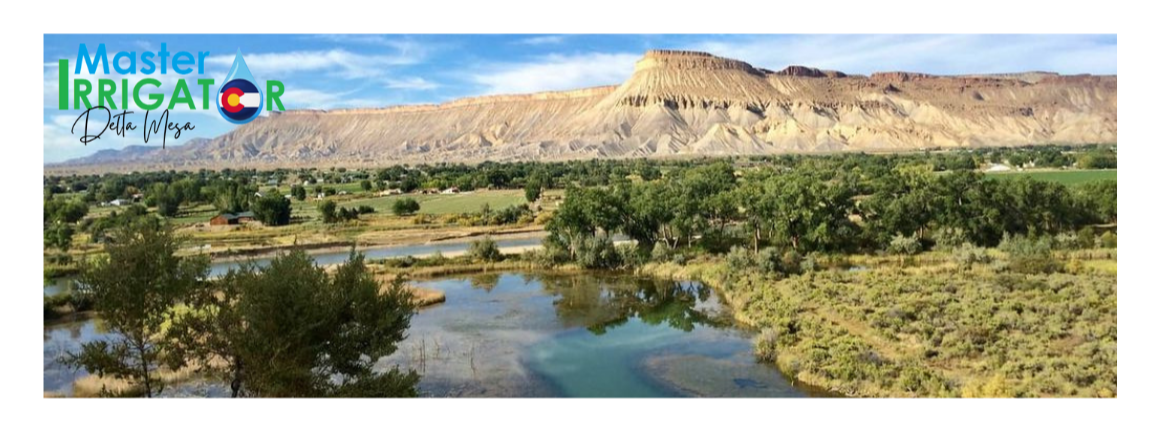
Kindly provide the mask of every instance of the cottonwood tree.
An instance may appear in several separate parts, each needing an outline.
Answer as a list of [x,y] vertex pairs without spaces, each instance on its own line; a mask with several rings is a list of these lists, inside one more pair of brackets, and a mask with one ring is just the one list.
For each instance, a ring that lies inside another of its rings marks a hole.
[[377,360],[394,353],[404,337],[414,311],[412,298],[399,281],[384,288],[366,268],[361,255],[352,254],[349,260],[330,274],[316,265],[308,255],[298,251],[274,259],[268,267],[260,268],[252,265],[231,271],[214,285],[193,292],[187,302],[191,307],[167,333],[175,353],[168,359],[175,368],[194,362],[204,370],[218,375],[230,383],[233,396],[296,397],[407,397],[416,395],[417,374],[395,368],[379,372],[374,369]]
[[105,249],[106,257],[84,264],[79,281],[81,286],[93,296],[95,311],[108,326],[111,338],[82,344],[80,351],[65,355],[61,360],[64,364],[82,368],[100,377],[108,376],[128,381],[148,397],[156,396],[163,388],[163,382],[157,378],[164,347],[159,338],[176,302],[201,284],[207,275],[209,266],[205,257],[181,258],[176,255],[181,243],[167,226],[160,226],[157,220],[139,220],[115,231]]

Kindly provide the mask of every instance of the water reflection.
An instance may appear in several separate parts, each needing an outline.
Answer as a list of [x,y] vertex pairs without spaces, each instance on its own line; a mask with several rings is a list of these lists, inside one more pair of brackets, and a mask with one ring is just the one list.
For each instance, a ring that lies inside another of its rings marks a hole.
[[[419,390],[426,396],[479,397],[594,396],[649,397],[676,396],[803,396],[808,394],[792,386],[773,366],[756,362],[752,354],[751,333],[736,327],[716,294],[700,283],[663,281],[615,274],[547,274],[491,273],[413,283],[445,292],[446,302],[425,309],[413,318],[409,334],[396,353],[378,361],[381,368],[400,366],[414,369],[423,375]],[[83,342],[103,337],[100,328],[91,320],[45,326],[45,391],[68,394],[74,380],[86,374],[57,366],[56,357],[68,350],[74,350]],[[174,395],[222,395],[222,385],[194,381],[172,387]]]

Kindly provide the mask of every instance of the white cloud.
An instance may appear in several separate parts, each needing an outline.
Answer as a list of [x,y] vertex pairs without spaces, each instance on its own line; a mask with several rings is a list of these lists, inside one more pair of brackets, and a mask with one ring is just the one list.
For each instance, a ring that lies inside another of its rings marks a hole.
[[291,102],[286,105],[286,109],[296,109],[300,108],[313,109],[354,108],[367,107],[377,107],[385,104],[377,100],[362,98],[350,98],[357,91],[337,92],[329,92],[311,89],[298,89],[288,89],[281,99]]
[[[273,53],[245,54],[245,60],[253,75],[260,76],[305,71],[324,71],[346,79],[369,78],[383,75],[389,67],[415,64],[421,61],[421,56],[405,53],[382,55],[359,54],[342,49],[334,49],[322,51],[300,51]],[[209,57],[206,62],[210,65],[229,67],[234,63],[235,54]]]
[[385,80],[385,87],[389,89],[404,90],[433,90],[439,87],[437,83],[418,77],[403,77],[405,78],[393,79],[389,79]]
[[1116,74],[1116,44],[1105,37],[1094,35],[770,35],[721,38],[704,41],[684,47],[746,61],[758,67],[778,69],[791,65],[799,65],[840,70],[847,73],[868,73],[894,70],[948,74],[1014,72],[1044,70],[1066,74],[1081,73]]
[[616,53],[587,53],[570,55],[549,55],[534,61],[518,63],[507,63],[487,65],[470,77],[473,82],[483,87],[486,94],[527,93],[543,91],[568,90],[603,85],[619,84],[629,77],[633,71],[634,63],[642,56],[638,54]]
[[542,45],[559,44],[565,41],[568,35],[547,35],[545,36],[536,36],[522,39],[517,43],[528,45]]

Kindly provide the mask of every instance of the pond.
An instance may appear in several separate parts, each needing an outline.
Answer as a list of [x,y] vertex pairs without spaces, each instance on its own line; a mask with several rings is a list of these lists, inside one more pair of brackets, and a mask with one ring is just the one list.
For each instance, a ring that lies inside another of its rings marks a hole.
[[[700,283],[667,281],[612,274],[496,273],[416,282],[418,286],[442,290],[447,302],[425,308],[413,317],[408,337],[394,354],[379,361],[379,368],[406,367],[421,373],[420,392],[429,397],[797,397],[820,394],[793,384],[771,364],[757,362],[752,353],[752,332],[737,326],[715,292]],[[86,374],[59,367],[56,357],[84,342],[104,337],[98,321],[90,320],[45,326],[45,391],[70,395],[73,381]],[[220,396],[221,386],[189,383],[176,388],[173,395]]]
[[381,364],[413,368],[424,375],[419,389],[427,396],[480,396],[651,397],[694,396],[721,397],[793,397],[810,395],[809,391],[795,387],[772,365],[757,362],[752,353],[751,332],[735,326],[731,317],[714,292],[700,283],[664,281],[611,274],[577,274],[571,275],[502,273],[420,282],[416,285],[445,291],[447,302],[424,310],[413,319],[408,339],[393,356],[383,359]]

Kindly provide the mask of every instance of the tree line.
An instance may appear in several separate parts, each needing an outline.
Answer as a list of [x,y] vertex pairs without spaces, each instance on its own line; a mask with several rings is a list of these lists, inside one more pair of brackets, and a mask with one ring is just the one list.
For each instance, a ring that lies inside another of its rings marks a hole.
[[1089,226],[1116,223],[1116,181],[1101,181],[1072,187],[1025,177],[1002,180],[990,179],[973,170],[936,171],[930,164],[914,164],[889,157],[858,156],[796,159],[791,164],[772,164],[746,168],[720,162],[671,171],[653,182],[623,178],[603,187],[568,187],[565,199],[545,228],[551,233],[547,243],[574,258],[589,238],[625,235],[647,251],[660,245],[670,249],[699,248],[720,254],[734,245],[745,245],[757,252],[766,245],[799,252],[853,253],[887,250],[895,238],[911,239],[923,250],[943,240],[949,244],[998,245],[1006,234],[1033,236],[1056,235]]

